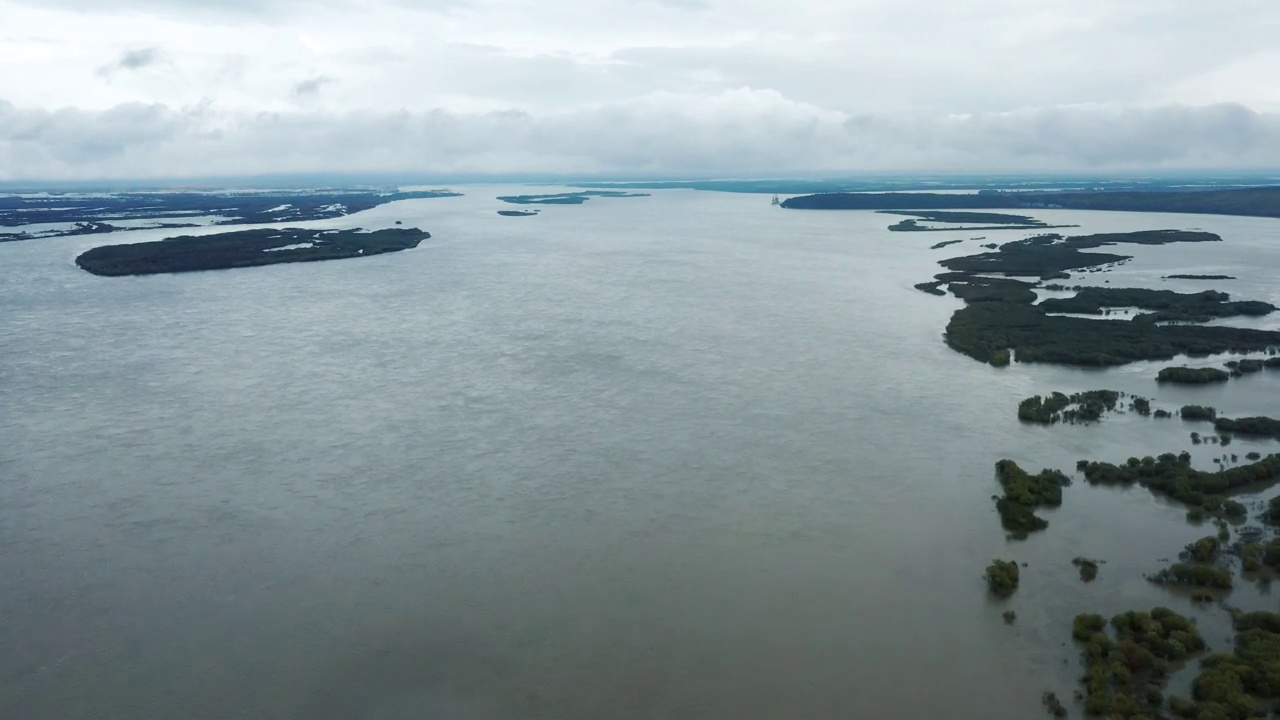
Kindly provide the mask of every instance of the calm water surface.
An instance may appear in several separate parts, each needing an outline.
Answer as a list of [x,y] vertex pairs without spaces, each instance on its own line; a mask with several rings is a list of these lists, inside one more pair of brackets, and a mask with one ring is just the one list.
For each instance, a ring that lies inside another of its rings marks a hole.
[[[1109,387],[1155,397],[1157,407],[1204,401],[1229,414],[1277,413],[1280,373],[1254,375],[1215,389],[1156,388],[1153,362],[1102,372],[1038,366],[988,367],[946,349],[939,336],[957,302],[911,289],[937,271],[936,260],[1023,235],[1004,231],[935,252],[930,244],[976,233],[888,234],[883,214],[777,210],[766,197],[677,191],[544,209],[538,218],[499,218],[493,197],[522,189],[466,187],[467,197],[396,203],[317,227],[421,226],[435,235],[416,250],[371,259],[141,278],[96,278],[73,267],[74,256],[108,238],[74,237],[0,245],[0,695],[4,717],[40,719],[765,718],[1037,718],[1043,689],[1068,695],[1079,672],[1068,629],[1074,613],[1166,605],[1198,616],[1213,647],[1228,648],[1226,617],[1142,580],[1188,541],[1212,532],[1146,492],[1072,487],[1046,533],[1007,543],[993,509],[992,463],[1004,456],[1036,468],[1192,448],[1201,467],[1223,448],[1189,445],[1191,425],[1120,415],[1096,427],[1023,427],[1013,412],[1027,394]],[[1280,222],[1262,219],[1044,211],[1041,220],[1078,223],[1084,232],[1195,226],[1223,234],[1226,244],[1123,248],[1134,262],[1083,282],[1190,290],[1211,287],[1279,304]],[[993,556],[1027,561],[1021,589],[1007,604],[989,600],[980,573]],[[1069,562],[1079,554],[1106,559],[1098,582],[1083,586]],[[1160,280],[1172,272],[1227,272],[1240,280],[1213,283]],[[1275,597],[1245,586],[1231,603],[1276,610]],[[1279,451],[1280,444],[1236,440],[1228,452]],[[123,243],[161,237],[144,231],[110,237]]]

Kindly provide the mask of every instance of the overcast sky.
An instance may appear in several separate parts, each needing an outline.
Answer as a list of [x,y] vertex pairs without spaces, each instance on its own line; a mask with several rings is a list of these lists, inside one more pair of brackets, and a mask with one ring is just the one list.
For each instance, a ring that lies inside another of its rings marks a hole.
[[777,176],[792,172],[1068,170],[1280,167],[1280,0],[421,0],[0,0],[0,180],[180,177],[304,172],[740,174]]

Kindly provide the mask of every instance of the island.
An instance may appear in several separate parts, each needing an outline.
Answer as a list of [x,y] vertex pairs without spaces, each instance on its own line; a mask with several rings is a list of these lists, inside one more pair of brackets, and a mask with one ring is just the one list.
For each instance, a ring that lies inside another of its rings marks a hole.
[[[1078,227],[1074,225],[1050,225],[1028,216],[997,213],[951,211],[930,211],[881,210],[880,213],[911,216],[887,228],[891,231],[902,232],[931,232],[957,230],[967,231],[1013,229],[1041,229]],[[930,227],[920,224],[921,221],[927,222],[964,225],[961,227]]]
[[506,217],[524,217],[533,216],[540,213],[536,210],[498,210],[496,214]]
[[585,203],[593,197],[612,198],[622,198],[649,197],[648,193],[635,193],[620,191],[580,191],[551,194],[531,195],[498,196],[499,201],[515,204],[570,205],[579,205]]
[[970,194],[869,192],[861,193],[835,192],[796,196],[781,202],[781,207],[789,209],[854,210],[949,210],[1053,208],[1087,210],[1208,214],[1280,217],[1280,186],[1199,190],[1034,191],[1009,191],[989,189]]
[[1184,366],[1167,367],[1160,370],[1157,375],[1157,382],[1164,383],[1189,384],[1193,385],[1226,382],[1230,376],[1228,372],[1215,368],[1191,368]]
[[[1268,303],[1232,301],[1229,295],[1215,291],[1187,294],[1137,289],[1081,288],[1073,298],[1049,298],[1037,303],[1038,280],[1061,277],[1068,269],[1089,271],[1127,261],[1132,256],[1088,250],[1125,244],[1156,245],[1186,242],[1219,242],[1222,238],[1204,231],[1152,230],[1123,233],[1106,233],[1072,237],[1047,234],[1003,244],[993,251],[939,261],[948,271],[915,288],[940,295],[944,286],[967,304],[952,315],[943,337],[950,347],[977,360],[999,366],[1012,360],[1087,366],[1122,365],[1133,361],[1170,359],[1180,354],[1201,355],[1228,352],[1274,351],[1280,344],[1280,332],[1194,323],[1204,319],[1269,313],[1276,309]],[[1149,311],[1127,320],[1095,319],[1064,314],[1071,310],[1096,314],[1123,301]]]
[[[63,193],[43,193],[36,195],[0,195],[0,227],[22,226],[34,223],[71,224],[70,228],[27,233],[8,233],[0,235],[2,240],[15,240],[140,229],[191,227],[196,225],[177,221],[186,218],[212,218],[212,224],[222,225],[297,222],[338,218],[396,201],[420,199],[455,197],[461,194],[449,190],[399,191],[394,189],[338,188],[334,189],[253,191],[231,190],[164,192]],[[111,220],[157,220],[148,226],[115,226]]]
[[1218,274],[1175,274],[1162,277],[1162,279],[1176,279],[1199,280],[1232,280],[1236,279],[1234,276]]
[[151,242],[111,245],[94,248],[78,256],[75,262],[81,268],[95,275],[106,276],[143,275],[237,268],[286,263],[319,261],[364,257],[414,248],[431,234],[415,228],[395,228],[367,232],[362,230],[280,229],[266,228],[197,236],[184,236]]

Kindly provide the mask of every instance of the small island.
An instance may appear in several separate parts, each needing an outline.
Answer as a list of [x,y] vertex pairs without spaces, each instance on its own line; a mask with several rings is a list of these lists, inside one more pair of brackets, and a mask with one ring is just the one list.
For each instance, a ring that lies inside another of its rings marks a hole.
[[539,214],[537,210],[498,210],[496,214],[506,217],[524,217],[533,216]]
[[1221,382],[1226,382],[1230,376],[1228,372],[1215,368],[1191,368],[1184,366],[1168,367],[1161,369],[1157,375],[1157,382],[1166,383],[1189,384],[1205,384]]
[[1199,280],[1232,280],[1237,279],[1233,276],[1217,274],[1175,274],[1162,277],[1162,279],[1176,279]]
[[560,193],[555,194],[502,196],[496,198],[500,201],[513,204],[568,205],[579,205],[585,203],[593,197],[612,198],[650,197],[648,193],[634,193],[622,191],[610,191],[594,190]]
[[[883,214],[904,215],[910,217],[888,227],[891,232],[931,232],[957,230],[969,231],[980,230],[1024,229],[1041,229],[1078,227],[1074,225],[1050,225],[1028,216],[997,213],[951,211],[918,211],[880,210]],[[960,227],[928,227],[920,222],[942,223],[962,226]]]
[[360,230],[278,229],[266,228],[199,236],[182,236],[160,241],[103,246],[91,249],[76,258],[76,265],[93,274],[103,276],[143,275],[225,269],[286,263],[320,261],[362,257],[405,250],[415,247],[431,234],[415,228],[406,229],[396,228],[368,232]]

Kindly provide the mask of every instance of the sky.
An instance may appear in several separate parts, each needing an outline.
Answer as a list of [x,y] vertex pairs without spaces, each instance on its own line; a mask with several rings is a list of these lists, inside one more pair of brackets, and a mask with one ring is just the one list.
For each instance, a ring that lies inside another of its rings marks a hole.
[[1280,0],[572,0],[0,0],[0,181],[177,178],[299,173],[604,174],[644,177],[783,177],[789,173],[984,172],[1280,168]]

